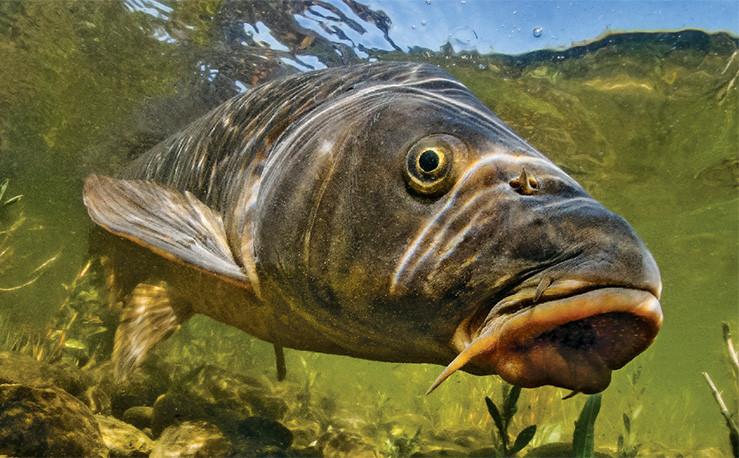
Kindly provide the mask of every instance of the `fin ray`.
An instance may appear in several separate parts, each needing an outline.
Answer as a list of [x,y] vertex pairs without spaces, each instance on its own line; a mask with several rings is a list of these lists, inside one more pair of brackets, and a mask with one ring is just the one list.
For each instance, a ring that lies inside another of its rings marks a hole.
[[150,350],[158,343],[165,339],[175,331],[181,323],[190,317],[192,313],[189,307],[173,304],[165,283],[154,285],[142,283],[134,288],[129,297],[126,306],[123,310],[120,322],[116,332],[113,353],[114,373],[116,380],[123,380],[137,367],[142,363]]
[[84,202],[93,221],[109,231],[143,246],[168,259],[223,277],[242,287],[249,285],[249,280],[234,258],[229,245],[221,216],[208,207],[189,192],[182,193],[151,181],[116,179],[104,176],[91,175],[85,182]]

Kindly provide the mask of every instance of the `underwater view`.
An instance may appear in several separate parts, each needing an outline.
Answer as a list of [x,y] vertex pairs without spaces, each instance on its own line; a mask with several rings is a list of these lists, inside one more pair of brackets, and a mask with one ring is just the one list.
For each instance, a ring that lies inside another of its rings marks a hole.
[[495,457],[739,457],[739,139],[739,9],[735,1],[608,1],[363,0],[245,1],[207,0],[13,1],[0,1],[0,456]]

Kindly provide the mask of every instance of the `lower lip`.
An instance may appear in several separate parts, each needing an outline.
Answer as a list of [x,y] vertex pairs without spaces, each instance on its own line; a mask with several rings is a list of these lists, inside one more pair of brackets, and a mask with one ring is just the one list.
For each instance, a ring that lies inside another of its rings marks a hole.
[[503,315],[493,319],[477,339],[489,342],[488,350],[473,360],[473,364],[482,369],[486,367],[510,382],[522,386],[533,387],[550,384],[588,393],[600,392],[610,384],[610,371],[621,366],[629,359],[608,362],[602,359],[597,352],[570,350],[535,343],[538,336],[565,324],[601,315],[621,312],[642,318],[649,326],[641,348],[628,358],[630,359],[648,346],[656,335],[662,323],[663,317],[660,305],[656,297],[647,291],[621,288],[602,288],[565,298],[542,303],[507,316]]

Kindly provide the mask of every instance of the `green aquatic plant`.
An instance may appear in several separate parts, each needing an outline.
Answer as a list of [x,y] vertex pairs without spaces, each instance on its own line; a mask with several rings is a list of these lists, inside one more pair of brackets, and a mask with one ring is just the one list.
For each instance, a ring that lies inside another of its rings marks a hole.
[[[24,227],[26,220],[23,210],[11,211],[10,208],[22,200],[23,194],[18,194],[11,197],[6,196],[11,181],[6,177],[0,184],[0,276],[5,276],[15,270],[17,260],[15,240]],[[29,273],[21,276],[29,279],[22,280],[18,283],[10,285],[0,285],[0,293],[9,293],[17,291],[35,283],[58,258],[58,253],[42,262]]]
[[414,435],[410,436],[402,435],[397,437],[392,436],[385,440],[385,445],[384,455],[388,458],[408,458],[414,455],[419,450],[421,443],[421,430],[419,427]]
[[[21,213],[11,220],[8,211],[8,207],[20,201],[22,195],[17,195],[8,199],[4,199],[9,185],[9,179],[5,178],[0,184],[0,275],[7,271],[14,252],[11,246],[10,240],[17,230],[21,227],[25,220]],[[4,288],[0,287],[0,291],[10,292],[16,289],[13,287]]]
[[112,330],[115,317],[99,297],[100,287],[97,283],[97,279],[91,268],[93,261],[89,260],[75,276],[71,282],[63,286],[67,292],[67,296],[60,304],[56,313],[43,328],[33,329],[12,323],[6,316],[0,314],[0,350],[16,352],[30,356],[37,360],[51,363],[63,360],[76,366],[80,366],[109,358],[112,345]]
[[44,338],[43,334],[39,331],[26,326],[20,326],[9,319],[7,316],[0,314],[0,351],[8,351],[23,354],[32,357],[37,360],[43,360],[43,347]]
[[6,199],[5,194],[8,188],[10,181],[7,177],[0,184],[0,208],[4,209],[9,206],[18,202],[22,199],[23,195],[21,194],[10,197]]
[[622,421],[624,432],[618,435],[616,456],[620,458],[632,458],[637,457],[641,444],[636,441],[636,436],[634,430],[634,421],[638,418],[642,411],[643,406],[640,401],[641,396],[644,392],[645,388],[638,385],[642,372],[641,365],[631,372],[628,378],[629,387],[631,392],[630,398],[636,406],[635,407],[630,404],[622,414]]
[[601,404],[601,393],[589,396],[581,411],[578,419],[575,424],[572,446],[573,455],[577,458],[590,458],[594,457],[595,441],[595,422],[599,413]]
[[[726,426],[729,431],[729,439],[734,457],[739,457],[739,427],[736,422],[735,415],[731,413],[721,393],[710,375],[706,372],[701,372],[704,377],[724,419]],[[726,347],[729,361],[734,379],[735,391],[739,382],[739,358],[733,343],[730,326],[725,321],[722,325],[723,337]]]
[[508,429],[514,416],[517,411],[517,405],[521,390],[519,386],[503,385],[503,400],[502,407],[499,409],[491,398],[485,397],[487,408],[497,431],[494,451],[496,457],[507,457],[514,456],[525,447],[526,447],[533,438],[536,432],[536,425],[530,425],[521,430],[515,438],[515,440],[511,443]]
[[98,269],[94,268],[95,260],[89,259],[77,273],[70,283],[62,285],[68,294],[59,306],[47,329],[46,338],[50,361],[64,360],[79,367],[100,360],[108,360],[112,351],[113,334],[117,320],[117,314],[112,311],[101,295],[103,288]]
[[98,277],[92,268],[93,260],[88,260],[69,284],[62,284],[67,293],[54,315],[45,326],[31,329],[14,325],[5,315],[0,315],[0,349],[28,355],[39,361],[52,363],[62,360],[77,366],[82,366],[109,358],[112,347],[112,332],[117,318],[100,297],[101,287]]

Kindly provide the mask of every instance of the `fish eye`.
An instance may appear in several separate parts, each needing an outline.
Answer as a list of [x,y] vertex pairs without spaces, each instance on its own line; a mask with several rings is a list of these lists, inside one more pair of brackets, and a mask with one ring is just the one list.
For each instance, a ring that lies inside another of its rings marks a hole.
[[418,159],[418,165],[422,173],[431,173],[438,168],[441,161],[440,152],[430,149],[422,152]]
[[455,157],[464,147],[461,141],[455,137],[444,134],[436,134],[424,138],[415,143],[409,150],[407,154],[405,173],[406,182],[413,191],[424,196],[439,196],[448,190],[453,183],[453,176]]

